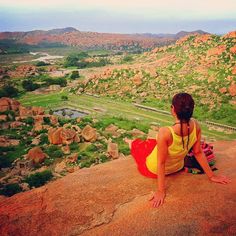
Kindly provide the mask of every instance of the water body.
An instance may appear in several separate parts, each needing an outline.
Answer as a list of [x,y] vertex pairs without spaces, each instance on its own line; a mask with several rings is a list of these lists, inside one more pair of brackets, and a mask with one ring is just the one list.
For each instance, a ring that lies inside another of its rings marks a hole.
[[53,114],[56,115],[60,116],[64,118],[68,118],[72,119],[80,117],[85,117],[83,116],[89,115],[87,113],[83,112],[68,108],[62,108],[64,109],[59,109],[54,111]]
[[53,55],[49,55],[48,53],[42,52],[30,52],[31,55],[38,55],[42,56],[36,59],[31,60],[34,61],[42,61],[46,62],[50,60],[60,59],[64,57],[65,56]]
[[26,61],[21,60],[17,61],[13,61],[13,63],[28,63],[36,61],[42,61],[46,63],[49,62],[53,62],[54,60],[64,58],[64,56],[55,55],[51,55],[45,52],[30,52],[29,54],[33,55],[34,56],[38,55],[41,57],[32,60]]

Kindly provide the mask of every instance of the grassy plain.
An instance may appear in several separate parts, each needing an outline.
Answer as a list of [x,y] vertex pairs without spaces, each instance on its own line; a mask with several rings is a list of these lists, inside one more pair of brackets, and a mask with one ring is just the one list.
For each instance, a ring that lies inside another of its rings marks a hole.
[[[129,120],[147,125],[151,125],[153,123],[159,124],[161,126],[167,126],[172,124],[174,119],[169,115],[161,114],[153,111],[149,111],[145,110],[135,107],[132,103],[108,98],[104,97],[96,97],[85,95],[78,95],[70,94],[66,89],[61,92],[57,93],[53,93],[41,95],[37,95],[30,93],[22,96],[19,100],[23,105],[30,106],[43,106],[47,111],[55,109],[61,107],[70,107],[78,109],[78,110],[90,112],[89,116],[95,118],[104,120],[110,117],[122,117]],[[203,136],[210,140],[227,140],[236,139],[236,133],[227,134],[227,133],[215,130],[211,130],[204,124],[202,124]],[[61,98],[62,94],[68,96],[68,101],[62,101]]]

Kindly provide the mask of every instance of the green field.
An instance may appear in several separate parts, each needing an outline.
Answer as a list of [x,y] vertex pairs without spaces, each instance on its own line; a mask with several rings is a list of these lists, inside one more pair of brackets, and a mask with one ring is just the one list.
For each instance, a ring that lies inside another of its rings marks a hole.
[[[149,111],[137,108],[132,103],[128,102],[120,101],[103,97],[96,97],[85,95],[79,95],[69,94],[65,89],[63,92],[46,94],[42,95],[37,95],[29,93],[21,97],[19,100],[23,105],[28,106],[41,106],[45,107],[46,111],[52,110],[61,107],[70,107],[78,109],[78,110],[90,112],[90,116],[94,118],[101,119],[105,119],[110,116],[121,117],[135,121],[133,122],[140,121],[145,125],[149,125],[154,122],[162,126],[167,126],[172,124],[174,119],[169,115],[161,114],[153,111]],[[210,140],[229,140],[236,139],[236,133],[229,134],[213,130],[209,130],[206,125],[202,124],[203,136]],[[62,95],[68,95],[68,101],[62,101],[61,98]]]

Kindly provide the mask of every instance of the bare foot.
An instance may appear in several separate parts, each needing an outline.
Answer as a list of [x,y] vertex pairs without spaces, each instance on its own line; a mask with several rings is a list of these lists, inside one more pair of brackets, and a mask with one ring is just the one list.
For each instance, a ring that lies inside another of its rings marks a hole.
[[131,145],[133,141],[134,140],[129,139],[126,137],[122,140],[124,140],[124,142],[128,144],[130,149],[131,149]]

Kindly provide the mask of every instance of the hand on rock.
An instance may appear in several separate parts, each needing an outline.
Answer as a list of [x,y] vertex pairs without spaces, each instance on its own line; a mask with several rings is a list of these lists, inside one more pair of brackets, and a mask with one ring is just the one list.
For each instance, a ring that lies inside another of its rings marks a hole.
[[212,175],[214,176],[210,177],[210,180],[213,182],[223,184],[227,184],[231,182],[231,180],[225,176],[217,175]]
[[157,192],[153,194],[153,196],[148,200],[152,202],[152,206],[155,208],[159,207],[160,206],[164,203],[165,195],[166,197],[165,192],[157,191]]

